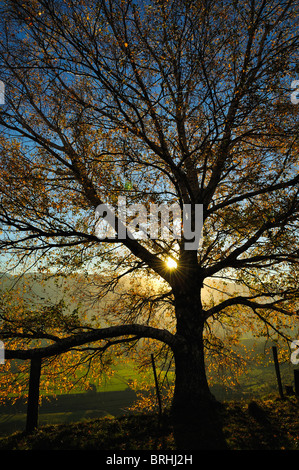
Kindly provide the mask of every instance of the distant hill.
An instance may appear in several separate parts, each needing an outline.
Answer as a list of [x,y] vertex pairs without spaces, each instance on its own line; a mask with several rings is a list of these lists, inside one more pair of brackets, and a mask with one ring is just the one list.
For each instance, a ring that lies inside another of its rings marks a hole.
[[[57,304],[62,298],[73,307],[80,303],[87,302],[91,294],[94,296],[97,292],[97,277],[92,275],[87,278],[83,275],[77,274],[70,277],[66,277],[61,275],[52,276],[48,276],[38,273],[28,273],[21,275],[12,275],[5,273],[0,273],[0,291],[4,291],[8,290],[13,291],[24,298],[41,305]],[[245,289],[235,283],[216,280],[212,279],[207,279],[203,289],[203,302],[211,305],[234,295],[245,294]],[[157,294],[164,287],[159,281],[140,278],[141,279],[131,278],[122,278],[112,292],[107,295],[107,299],[112,299],[117,293],[126,292],[134,286],[142,290]]]

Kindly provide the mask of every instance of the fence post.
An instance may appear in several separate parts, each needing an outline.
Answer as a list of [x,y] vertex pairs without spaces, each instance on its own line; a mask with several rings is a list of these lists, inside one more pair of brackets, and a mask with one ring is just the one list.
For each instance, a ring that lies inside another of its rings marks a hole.
[[30,371],[29,386],[27,410],[26,433],[30,434],[37,428],[38,422],[39,393],[40,378],[41,370],[41,357],[31,358]]
[[278,385],[279,393],[281,398],[284,398],[280,372],[278,358],[277,351],[277,347],[275,346],[272,347],[274,361],[276,373]]
[[157,376],[156,371],[155,363],[153,354],[151,354],[151,358],[153,370],[155,380],[156,392],[158,401],[159,409],[159,415],[160,417],[162,413],[162,409],[161,400],[159,388]]

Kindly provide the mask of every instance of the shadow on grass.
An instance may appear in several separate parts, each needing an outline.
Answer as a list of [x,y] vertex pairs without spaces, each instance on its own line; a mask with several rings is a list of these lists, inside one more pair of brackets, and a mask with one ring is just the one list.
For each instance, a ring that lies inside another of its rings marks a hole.
[[[129,388],[123,391],[99,392],[60,395],[56,398],[52,397],[45,399],[39,408],[39,425],[58,424],[64,424],[71,423],[88,419],[99,418],[107,416],[113,416],[117,417],[123,415],[127,407],[132,405],[136,397],[136,393]],[[8,435],[16,431],[24,431],[26,424],[26,414],[27,406],[25,401],[20,401],[12,406],[7,405],[0,407],[0,436]]]

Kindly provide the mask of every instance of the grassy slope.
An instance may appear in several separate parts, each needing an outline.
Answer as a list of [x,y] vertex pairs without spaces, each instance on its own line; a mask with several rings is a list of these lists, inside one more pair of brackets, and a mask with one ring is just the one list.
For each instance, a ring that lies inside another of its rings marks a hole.
[[[49,426],[42,426],[31,437],[19,432],[7,437],[0,439],[0,450],[72,450],[112,450],[116,451],[127,450],[176,450],[171,423],[165,417],[160,425],[155,415],[145,414],[114,418],[105,417],[77,423]],[[223,430],[229,450],[299,450],[299,400],[295,397],[289,397],[283,400],[270,398],[249,403],[241,402],[225,402],[222,412]]]

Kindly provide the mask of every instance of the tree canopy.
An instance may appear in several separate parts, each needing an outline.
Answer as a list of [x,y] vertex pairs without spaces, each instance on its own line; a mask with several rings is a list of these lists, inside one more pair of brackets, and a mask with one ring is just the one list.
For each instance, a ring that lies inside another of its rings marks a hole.
[[[107,347],[121,340],[136,340],[143,337],[154,339],[172,348],[176,359],[176,389],[186,378],[186,357],[192,358],[193,376],[202,376],[202,352],[194,353],[205,326],[217,321],[233,325],[241,308],[250,318],[253,312],[263,323],[265,329],[276,333],[283,318],[296,319],[298,308],[298,109],[291,99],[292,83],[298,72],[298,5],[296,1],[247,0],[242,2],[205,0],[133,1],[16,0],[3,2],[1,6],[0,78],[5,84],[5,103],[0,110],[0,194],[1,250],[9,260],[45,268],[52,272],[88,271],[98,273],[98,294],[102,299],[126,275],[161,279],[158,291],[140,296],[135,292],[129,297],[126,290],[110,325],[72,324],[55,336],[49,329],[31,325],[28,331],[6,313],[1,314],[1,338],[12,341],[24,334],[29,339],[47,339],[51,343],[41,347],[9,349],[7,357],[29,358],[60,353],[87,343],[105,339]],[[180,239],[144,239],[100,240],[96,233],[96,208],[103,203],[115,205],[122,195],[129,204],[168,204],[191,205],[191,224],[195,225],[195,208],[200,204],[203,211],[203,227],[198,248],[186,250],[184,230]],[[203,287],[217,280],[233,282],[240,287],[234,292],[228,291],[218,302],[206,303],[202,297]],[[177,267],[171,270],[165,263],[168,255],[176,261]],[[171,313],[172,320],[165,326],[165,309]]]

